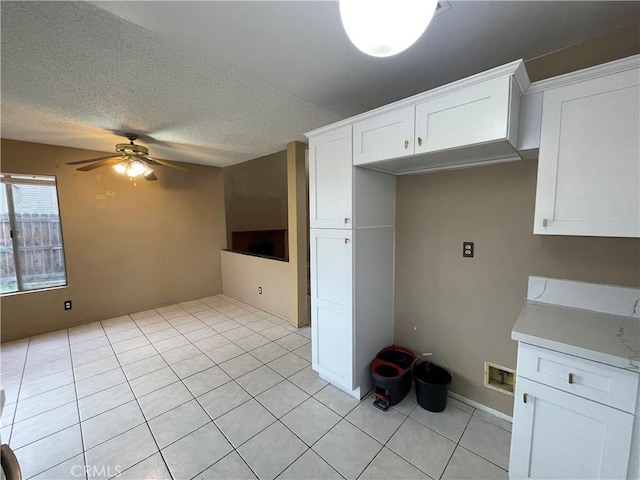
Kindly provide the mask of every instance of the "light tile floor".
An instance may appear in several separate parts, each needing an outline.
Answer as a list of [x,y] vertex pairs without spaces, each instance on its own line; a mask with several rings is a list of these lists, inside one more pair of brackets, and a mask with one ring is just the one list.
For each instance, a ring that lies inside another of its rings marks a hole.
[[273,478],[292,479],[482,479],[507,478],[510,424],[449,398],[446,411],[432,414],[418,406],[413,391],[398,405],[385,413],[373,407],[371,396],[360,402],[321,380],[311,368],[310,329],[295,329],[285,321],[222,294],[2,344],[2,388],[6,389],[7,403],[2,418],[2,441],[11,445],[21,464],[25,479],[72,479],[79,478],[164,479]]

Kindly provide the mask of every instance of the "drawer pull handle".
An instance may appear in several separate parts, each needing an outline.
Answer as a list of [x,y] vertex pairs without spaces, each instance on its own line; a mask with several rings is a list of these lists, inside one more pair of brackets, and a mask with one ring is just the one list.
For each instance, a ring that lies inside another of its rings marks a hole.
[[548,225],[548,220],[545,218],[543,218],[542,221],[542,226],[546,228]]
[[345,244],[348,244],[349,243],[349,239],[347,238],[345,238],[344,241]]
[[348,224],[350,220],[348,219],[350,218],[345,217],[344,219],[344,223],[347,224]]
[[422,146],[422,138],[420,137],[418,137],[418,145],[421,146]]
[[409,145],[409,140],[404,140],[404,148],[407,149]]
[[574,377],[573,373],[569,373],[568,376],[568,383],[570,384],[574,384]]
[[525,403],[526,405],[528,398],[528,396],[525,392],[523,395],[523,403]]

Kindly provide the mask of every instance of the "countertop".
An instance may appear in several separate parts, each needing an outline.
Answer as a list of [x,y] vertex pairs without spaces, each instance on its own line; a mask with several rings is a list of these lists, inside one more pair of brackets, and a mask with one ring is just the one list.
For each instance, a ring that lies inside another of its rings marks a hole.
[[549,304],[538,303],[529,300],[522,310],[512,331],[512,339],[525,343],[580,357],[633,371],[640,372],[640,318],[628,316],[616,315]]

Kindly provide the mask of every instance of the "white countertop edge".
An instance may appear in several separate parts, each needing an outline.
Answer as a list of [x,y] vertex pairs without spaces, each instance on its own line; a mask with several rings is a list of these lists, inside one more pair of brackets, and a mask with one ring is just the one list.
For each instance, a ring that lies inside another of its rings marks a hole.
[[615,356],[551,340],[523,333],[512,331],[511,338],[516,341],[548,349],[612,366],[628,370],[633,372],[640,373],[640,368],[636,366],[631,365],[629,358]]

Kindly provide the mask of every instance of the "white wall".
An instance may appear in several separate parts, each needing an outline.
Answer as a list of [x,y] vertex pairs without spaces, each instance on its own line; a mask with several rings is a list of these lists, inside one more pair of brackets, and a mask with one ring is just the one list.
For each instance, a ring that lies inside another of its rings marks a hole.
[[[289,284],[290,266],[288,262],[275,260],[227,251],[221,251],[222,281],[223,293],[278,316],[288,319],[290,314],[290,288]],[[262,290],[262,294],[257,293],[260,286]]]

